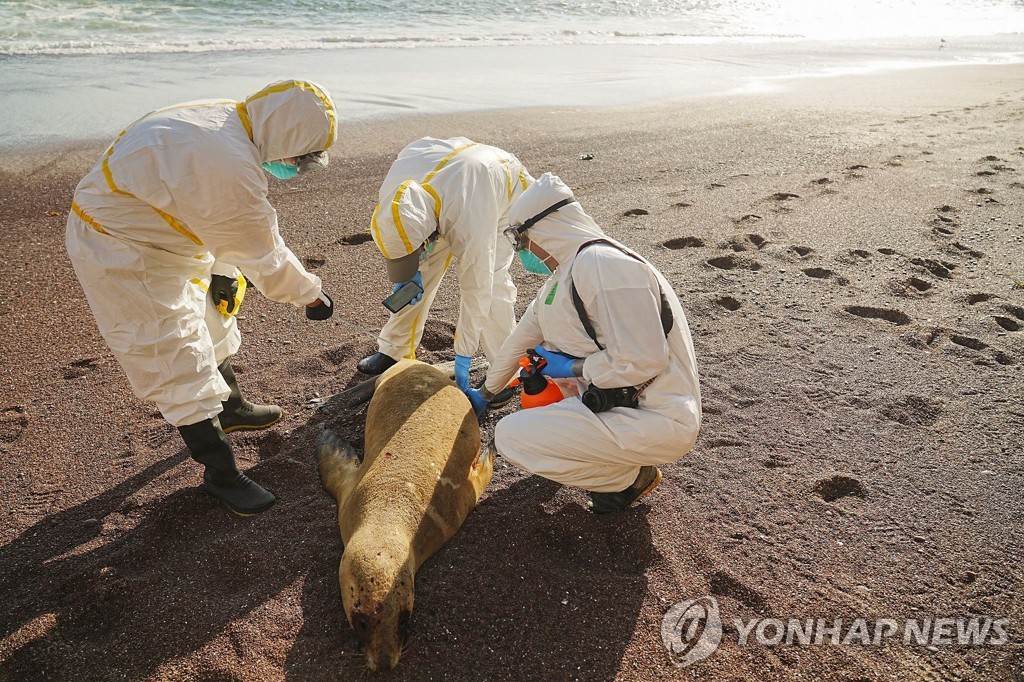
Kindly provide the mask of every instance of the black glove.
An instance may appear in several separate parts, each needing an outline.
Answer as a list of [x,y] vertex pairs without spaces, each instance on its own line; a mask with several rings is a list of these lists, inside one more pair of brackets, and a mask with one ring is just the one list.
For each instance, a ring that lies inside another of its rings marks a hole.
[[215,306],[220,306],[222,301],[226,303],[225,308],[222,308],[222,312],[228,314],[232,313],[235,307],[235,301],[238,291],[238,282],[237,278],[213,274],[209,288],[209,293]]
[[313,320],[325,320],[331,317],[334,311],[333,302],[325,292],[321,292],[322,299],[318,305],[311,307],[306,305],[306,318]]

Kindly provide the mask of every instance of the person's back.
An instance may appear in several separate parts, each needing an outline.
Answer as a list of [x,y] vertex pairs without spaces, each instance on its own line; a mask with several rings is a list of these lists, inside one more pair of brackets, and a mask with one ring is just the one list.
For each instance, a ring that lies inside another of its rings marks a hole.
[[[200,221],[216,222],[218,207],[227,206],[238,191],[231,191],[227,182],[247,184],[250,193],[266,187],[257,149],[250,141],[235,101],[207,100],[173,106],[150,113],[126,128],[108,148],[94,167],[77,185],[74,205],[112,236],[161,248],[190,258],[206,251],[193,226]],[[215,190],[219,196],[205,197]]]
[[410,180],[425,188],[430,195],[441,235],[445,234],[463,217],[472,202],[481,200],[480,192],[488,187],[487,198],[494,197],[499,223],[516,195],[527,187],[531,180],[520,162],[514,155],[499,148],[475,142],[463,137],[444,139],[425,137],[410,143],[400,152],[381,185],[378,209],[390,207],[403,184]]

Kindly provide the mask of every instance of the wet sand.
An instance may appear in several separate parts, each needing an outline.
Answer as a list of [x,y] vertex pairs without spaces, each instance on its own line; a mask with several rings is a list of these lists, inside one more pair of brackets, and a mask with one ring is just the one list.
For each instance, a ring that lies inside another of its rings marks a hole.
[[[584,679],[1015,680],[1024,667],[1021,492],[1024,480],[1024,66],[942,68],[789,82],[785,92],[698,98],[640,109],[540,108],[347,123],[327,172],[273,189],[285,240],[322,279],[345,318],[374,330],[384,321],[385,275],[366,230],[380,180],[398,149],[419,135],[463,135],[514,151],[534,174],[557,172],[606,231],[652,260],[671,280],[687,311],[701,371],[705,422],[695,451],[665,469],[665,481],[645,503],[615,518],[595,518],[585,508],[586,495],[523,474],[500,460],[488,494],[454,539],[419,571],[411,642],[394,679]],[[363,379],[353,366],[375,344],[339,322],[319,323],[252,293],[240,314],[244,342],[235,366],[250,398],[279,403],[288,415],[271,431],[231,436],[242,466],[281,497],[275,509],[255,519],[237,520],[197,488],[202,478],[173,428],[136,397],[102,342],[62,246],[72,189],[108,141],[73,147],[5,153],[0,174],[0,225],[6,238],[0,293],[1,453],[0,679],[316,680],[361,678],[364,666],[341,608],[335,573],[341,551],[333,501],[318,485],[311,444],[322,422],[361,445],[363,413],[315,403]],[[1000,646],[739,646],[733,618],[932,618],[974,614],[1010,618],[1010,642]],[[716,596],[726,625],[723,643],[709,659],[680,672],[661,643],[660,620],[673,603],[705,595]],[[451,275],[437,298],[420,359],[451,360],[458,285]],[[540,283],[516,268],[522,311]],[[483,422],[489,430],[512,405]]]

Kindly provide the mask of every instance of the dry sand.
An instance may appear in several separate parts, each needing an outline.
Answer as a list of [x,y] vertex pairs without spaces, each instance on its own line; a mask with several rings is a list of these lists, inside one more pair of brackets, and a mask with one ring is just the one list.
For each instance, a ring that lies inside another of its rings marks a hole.
[[[394,679],[1018,680],[1024,669],[1021,598],[1024,375],[1024,225],[1024,66],[942,68],[796,82],[788,92],[701,99],[635,110],[542,109],[345,125],[329,171],[273,190],[286,240],[338,301],[340,314],[372,329],[383,323],[386,288],[378,255],[365,233],[379,182],[396,152],[414,137],[463,135],[510,149],[535,173],[558,172],[605,229],[652,260],[671,279],[689,315],[702,376],[705,422],[695,451],[665,469],[666,481],[644,504],[612,519],[591,516],[582,493],[527,476],[500,461],[490,490],[458,535],[419,572],[411,642]],[[239,378],[249,397],[283,405],[287,418],[269,432],[232,436],[242,466],[281,496],[277,507],[256,519],[238,520],[199,490],[200,470],[153,406],[140,403],[102,342],[63,249],[64,222],[73,188],[107,143],[6,155],[0,177],[0,224],[5,238],[0,299],[2,333],[0,616],[0,680],[330,680],[360,678],[366,671],[341,608],[335,574],[341,550],[333,501],[318,484],[310,446],[321,421],[361,444],[363,412],[306,406],[361,380],[353,365],[375,345],[339,322],[316,323],[253,292],[243,305]],[[733,618],[957,617],[968,613],[1010,618],[1010,642],[1001,646],[739,646]],[[717,596],[727,628],[719,651],[684,672],[673,666],[659,638],[662,615],[678,599]],[[420,359],[449,360],[458,291],[453,276],[438,298]],[[522,310],[540,283],[517,270]]]

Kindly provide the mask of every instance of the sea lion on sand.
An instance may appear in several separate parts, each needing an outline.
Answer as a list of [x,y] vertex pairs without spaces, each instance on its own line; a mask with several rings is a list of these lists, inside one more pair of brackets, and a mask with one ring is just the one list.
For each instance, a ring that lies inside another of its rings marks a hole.
[[481,452],[479,424],[468,399],[445,374],[431,365],[404,359],[377,378],[375,392],[368,409],[365,430],[365,454],[361,463],[350,445],[326,429],[316,441],[321,483],[338,501],[338,521],[344,548],[339,570],[339,581],[345,613],[359,640],[371,669],[392,668],[398,663],[414,601],[414,576],[419,567],[455,534],[478,501],[493,473],[493,453],[489,448]]

